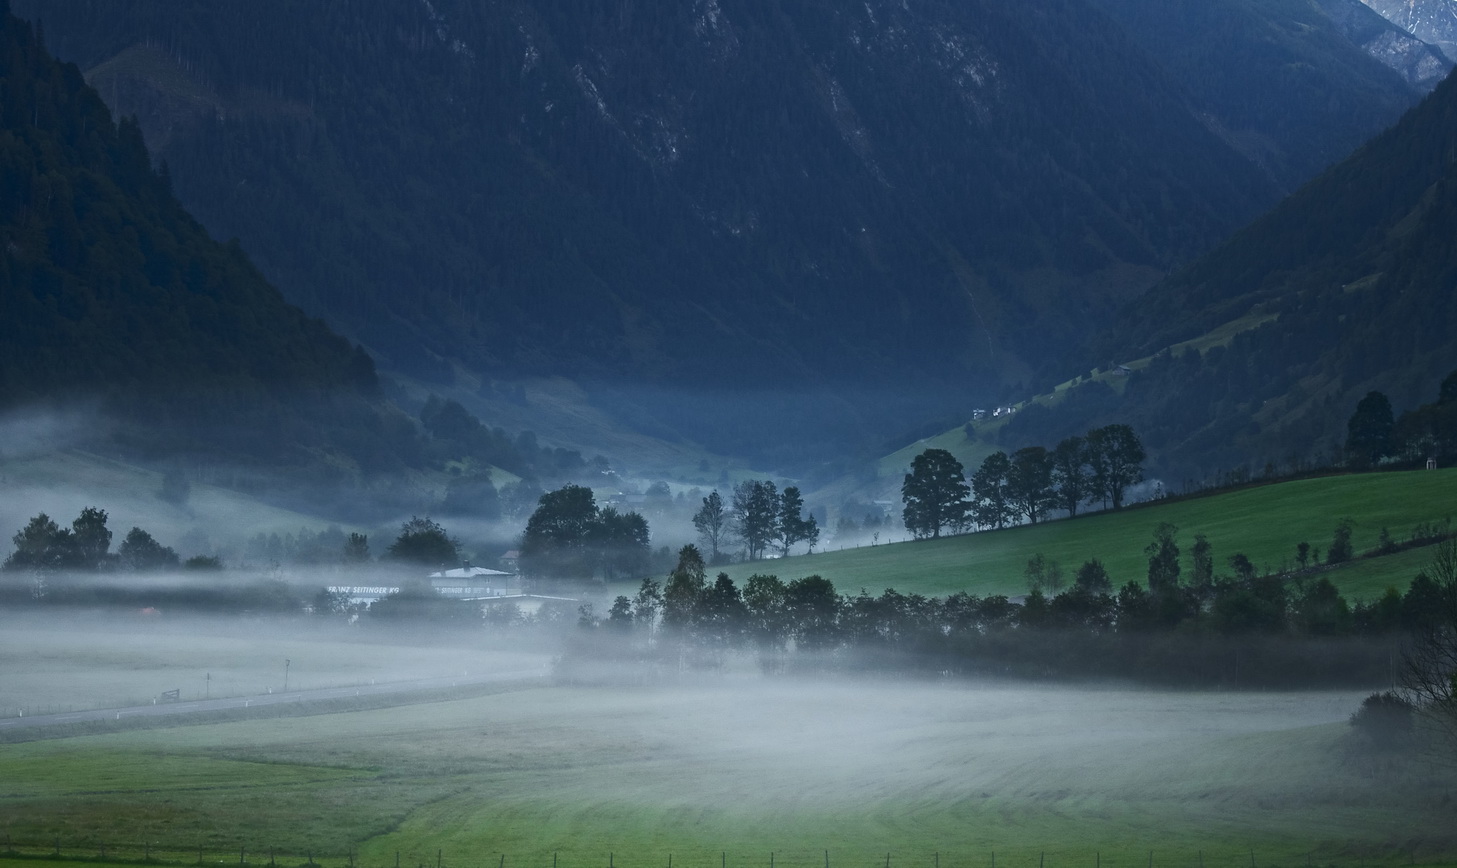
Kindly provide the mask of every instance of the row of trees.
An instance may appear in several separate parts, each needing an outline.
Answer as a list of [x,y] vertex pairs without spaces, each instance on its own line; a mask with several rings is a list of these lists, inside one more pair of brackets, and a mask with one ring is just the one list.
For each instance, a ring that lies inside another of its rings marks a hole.
[[1037,523],[1054,510],[1063,510],[1074,517],[1082,504],[1099,501],[1116,509],[1121,508],[1128,488],[1143,479],[1142,464],[1146,455],[1140,440],[1129,426],[1116,424],[1090,430],[1086,436],[1066,438],[1050,451],[1040,446],[1025,447],[1009,455],[999,450],[986,458],[967,485],[962,464],[945,449],[928,449],[915,458],[902,486],[903,518],[906,528],[919,538],[939,537],[944,530],[961,533],[972,528],[1000,528],[1021,522]]
[[827,578],[811,576],[786,582],[771,574],[754,574],[741,588],[723,572],[710,582],[703,556],[695,546],[684,546],[665,584],[646,578],[635,597],[618,596],[604,618],[584,608],[579,624],[599,640],[575,650],[680,666],[717,666],[733,651],[752,652],[767,670],[793,665],[913,668],[931,671],[993,671],[1064,675],[1094,674],[1171,681],[1288,685],[1327,683],[1359,684],[1389,676],[1393,649],[1405,649],[1407,690],[1431,706],[1455,707],[1453,636],[1457,634],[1457,543],[1442,543],[1431,568],[1412,581],[1404,594],[1392,589],[1377,600],[1348,605],[1328,579],[1257,574],[1244,556],[1230,558],[1231,574],[1214,576],[1208,541],[1196,542],[1195,580],[1181,581],[1168,556],[1177,557],[1177,529],[1161,525],[1148,549],[1150,586],[1130,581],[1117,588],[1099,562],[1084,563],[1071,587],[1055,593],[1036,587],[1021,604],[1000,595],[983,597],[962,593],[936,598],[887,590],[879,596],[840,594]]
[[775,575],[755,574],[741,588],[725,573],[711,580],[699,549],[686,545],[665,584],[646,579],[635,597],[617,596],[604,619],[583,607],[581,641],[566,655],[570,672],[574,660],[632,660],[675,667],[717,667],[733,652],[752,652],[766,671],[794,667],[911,668],[921,671],[991,671],[1042,676],[1111,676],[1184,683],[1357,684],[1389,676],[1392,647],[1423,648],[1421,637],[1442,630],[1444,605],[1457,589],[1451,578],[1417,577],[1405,594],[1392,590],[1380,600],[1349,606],[1327,580],[1288,582],[1249,574],[1218,578],[1200,592],[1188,585],[1166,584],[1155,590],[1131,582],[1114,592],[1105,571],[1082,569],[1075,584],[1054,596],[1035,590],[1022,605],[1002,597],[960,593],[938,598],[887,590],[882,594],[842,594],[819,574],[784,582]]
[[810,551],[819,543],[820,531],[817,518],[804,515],[804,502],[799,488],[787,485],[781,493],[773,481],[766,480],[748,480],[734,485],[731,502],[726,503],[716,489],[703,499],[701,507],[692,519],[700,540],[709,553],[709,563],[723,563],[728,556],[727,547],[734,539],[742,543],[746,560],[760,560],[774,548],[785,557],[796,544],[805,543]]
[[[104,510],[86,506],[68,527],[62,527],[44,512],[35,516],[11,538],[15,548],[0,567],[6,571],[40,573],[117,571],[152,571],[178,568],[183,564],[174,550],[157,542],[149,533],[136,526],[129,531],[115,552],[111,552],[112,532],[107,526],[108,516]],[[214,569],[220,566],[216,558],[201,556],[188,559],[186,566],[193,569]]]

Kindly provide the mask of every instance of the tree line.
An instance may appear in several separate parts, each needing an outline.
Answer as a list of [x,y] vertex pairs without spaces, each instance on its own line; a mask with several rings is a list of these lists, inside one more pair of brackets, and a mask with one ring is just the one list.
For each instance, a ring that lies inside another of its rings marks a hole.
[[799,487],[787,485],[781,492],[771,480],[746,480],[735,485],[727,503],[716,489],[703,499],[701,508],[693,517],[693,523],[701,541],[709,553],[709,564],[724,563],[731,554],[727,547],[737,540],[742,546],[744,560],[756,561],[777,550],[778,555],[787,556],[795,545],[804,542],[811,553],[820,540],[820,529],[816,517],[804,515],[804,503]]
[[204,556],[190,558],[184,563],[173,548],[159,544],[147,531],[135,526],[127,533],[115,552],[110,551],[114,533],[107,527],[108,515],[104,510],[86,506],[68,527],[63,527],[45,513],[39,513],[11,538],[15,548],[0,566],[1,571],[34,573],[123,571],[142,572],[180,568],[208,570],[222,568],[217,558]]
[[1100,501],[1116,510],[1122,507],[1128,488],[1143,480],[1142,462],[1147,458],[1142,443],[1129,425],[1116,424],[1090,430],[1086,435],[1064,438],[1052,451],[1036,445],[1017,450],[1011,455],[998,450],[985,458],[968,485],[962,464],[946,449],[928,449],[916,457],[902,484],[903,524],[918,538],[938,538],[944,530],[959,534],[974,528],[997,529],[1024,521],[1035,524],[1059,509],[1074,517],[1081,505]]
[[[878,596],[840,593],[831,581],[816,574],[787,582],[772,574],[752,574],[741,588],[725,572],[710,580],[706,561],[696,546],[684,546],[665,582],[645,578],[635,596],[617,595],[605,616],[584,605],[566,671],[590,660],[608,660],[674,669],[717,668],[734,654],[750,654],[766,672],[805,669],[868,669],[970,674],[993,673],[1040,677],[1123,677],[1162,683],[1265,686],[1368,685],[1389,680],[1393,652],[1414,660],[1421,648],[1452,647],[1457,630],[1457,541],[1440,543],[1432,567],[1415,577],[1404,593],[1392,588],[1376,600],[1348,603],[1328,579],[1307,573],[1260,575],[1243,554],[1230,556],[1228,571],[1216,572],[1213,548],[1201,534],[1195,538],[1193,576],[1180,576],[1178,529],[1165,523],[1156,528],[1149,546],[1146,582],[1129,581],[1117,588],[1097,560],[1082,565],[1068,587],[1051,578],[1051,565],[1029,563],[1029,580],[1042,579],[1023,600],[961,592],[938,598],[887,590]],[[1423,681],[1433,690],[1456,691],[1450,665]],[[1415,679],[1416,666],[1407,664],[1408,682]]]

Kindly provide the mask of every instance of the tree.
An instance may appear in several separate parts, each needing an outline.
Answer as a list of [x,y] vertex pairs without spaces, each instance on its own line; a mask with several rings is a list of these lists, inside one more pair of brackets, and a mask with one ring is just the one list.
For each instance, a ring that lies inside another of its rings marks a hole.
[[1106,594],[1112,591],[1112,583],[1104,565],[1097,559],[1091,559],[1083,564],[1076,573],[1074,582],[1075,586],[1093,594]]
[[1009,506],[1015,513],[1026,517],[1029,523],[1035,524],[1054,503],[1052,491],[1052,465],[1046,449],[1038,445],[1017,450],[1012,457],[1006,488]]
[[1093,492],[1104,499],[1105,503],[1110,502],[1115,510],[1122,508],[1126,488],[1143,480],[1142,462],[1147,458],[1141,442],[1129,425],[1114,424],[1090,431],[1087,436],[1088,462],[1092,470]]
[[1370,391],[1358,404],[1347,425],[1348,434],[1345,449],[1352,462],[1359,467],[1371,466],[1390,453],[1394,421],[1392,408],[1388,397],[1378,391]]
[[367,535],[356,533],[350,533],[342,551],[342,558],[345,563],[354,564],[367,563],[371,557]]
[[637,512],[619,513],[613,506],[601,509],[589,535],[591,544],[595,549],[605,579],[611,581],[622,575],[627,577],[640,576],[648,573],[648,563],[651,551],[649,527],[645,518]]
[[964,468],[949,451],[941,449],[928,449],[912,460],[911,472],[904,477],[902,487],[903,523],[917,538],[940,537],[942,529],[959,527],[965,522],[969,507],[968,497],[970,493],[964,478]]
[[1063,439],[1051,453],[1051,481],[1054,500],[1057,506],[1068,511],[1069,515],[1075,517],[1078,507],[1088,496],[1091,481],[1087,469],[1087,448],[1084,438],[1075,436]]
[[12,539],[15,549],[7,558],[4,564],[5,570],[49,570],[58,569],[64,564],[69,543],[69,531],[64,531],[46,513],[40,513],[30,519],[26,526],[14,535]]
[[631,601],[626,595],[618,595],[614,599],[607,618],[606,626],[612,632],[623,636],[630,635],[633,626],[634,620]]
[[984,528],[1003,528],[1013,516],[1007,489],[1012,464],[1006,453],[999,451],[986,457],[972,478],[973,505],[971,509],[977,525]]
[[761,666],[772,671],[782,662],[780,657],[789,637],[789,621],[786,585],[776,576],[755,574],[747,581],[743,594],[747,617],[747,632],[760,653]]
[[1028,562],[1024,572],[1029,591],[1057,594],[1061,590],[1063,583],[1063,574],[1060,566],[1056,561],[1048,559],[1041,553],[1037,553]]
[[695,620],[699,638],[714,652],[721,654],[739,644],[747,625],[747,611],[740,592],[730,577],[724,573],[719,573],[713,585],[704,589],[699,596]]
[[778,540],[784,556],[788,556],[793,545],[799,542],[807,542],[811,551],[818,542],[819,530],[817,521],[812,515],[807,518],[803,517],[803,500],[799,489],[794,486],[786,486],[781,495],[777,523]]
[[1195,535],[1195,542],[1191,550],[1192,562],[1191,586],[1203,597],[1207,597],[1212,588],[1214,580],[1214,573],[1212,545],[1204,534],[1200,533]]
[[830,650],[839,642],[838,623],[841,601],[831,582],[817,575],[813,575],[788,583],[785,593],[785,607],[797,646],[801,650],[813,652]]
[[770,542],[775,539],[778,531],[777,525],[780,512],[780,500],[777,488],[773,482],[768,480],[748,480],[734,486],[732,501],[732,526],[735,533],[745,544],[747,559],[751,561],[760,559]]
[[108,516],[104,510],[86,506],[72,524],[72,537],[77,565],[85,569],[92,570],[99,568],[107,559],[113,534],[107,527]]
[[402,524],[401,533],[387,550],[387,559],[421,566],[438,568],[459,562],[459,542],[449,536],[443,527],[428,517],[413,517]]
[[680,548],[677,564],[670,573],[662,594],[662,623],[664,631],[680,639],[686,639],[692,632],[700,598],[706,586],[706,566],[697,547],[690,544]]
[[1342,563],[1351,560],[1354,554],[1352,543],[1353,522],[1348,517],[1339,521],[1333,533],[1333,538],[1327,553],[1326,561],[1330,564]]
[[107,528],[107,513],[103,510],[86,506],[68,528],[62,528],[43,512],[32,518],[26,526],[12,538],[16,550],[4,562],[3,568],[9,570],[25,569],[46,571],[67,570],[95,571],[110,561],[109,548],[113,533]]
[[1176,539],[1178,528],[1169,522],[1161,522],[1155,528],[1153,541],[1145,549],[1145,553],[1148,557],[1148,570],[1147,587],[1152,594],[1176,589],[1179,583],[1180,567],[1179,559],[1180,551]]
[[117,550],[121,565],[126,569],[133,571],[154,571],[177,568],[180,564],[180,559],[174,550],[159,543],[148,533],[135,526],[128,533]]
[[596,565],[589,546],[599,515],[591,488],[571,484],[540,496],[537,508],[529,518],[523,534],[520,563],[523,572],[529,575],[550,578],[590,579],[594,574]]
[[709,552],[709,562],[714,565],[720,562],[721,548],[727,537],[730,525],[730,517],[722,497],[716,489],[702,500],[702,506],[693,517],[693,523],[698,534],[699,539]]

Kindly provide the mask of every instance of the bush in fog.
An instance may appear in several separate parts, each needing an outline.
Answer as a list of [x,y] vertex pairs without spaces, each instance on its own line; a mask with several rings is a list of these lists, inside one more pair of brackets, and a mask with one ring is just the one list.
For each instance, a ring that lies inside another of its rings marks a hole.
[[1354,732],[1368,745],[1380,750],[1394,750],[1406,746],[1411,740],[1414,730],[1415,707],[1409,701],[1392,691],[1370,694],[1350,719],[1350,724]]

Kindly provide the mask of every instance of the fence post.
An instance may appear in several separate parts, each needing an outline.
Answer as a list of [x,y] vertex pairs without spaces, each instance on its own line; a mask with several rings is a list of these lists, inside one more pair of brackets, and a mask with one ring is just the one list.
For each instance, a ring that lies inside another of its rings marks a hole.
[[824,850],[824,860],[825,868],[830,868],[830,862],[828,854],[828,850]]
[[443,849],[437,849],[437,864],[436,868],[441,868],[442,863],[443,859]]
[[891,853],[888,851],[886,858],[885,868],[890,868]]
[[502,855],[501,853],[500,864],[500,868],[504,868],[504,861],[505,857],[504,852]]
[[246,864],[246,847],[240,847],[240,865]]

